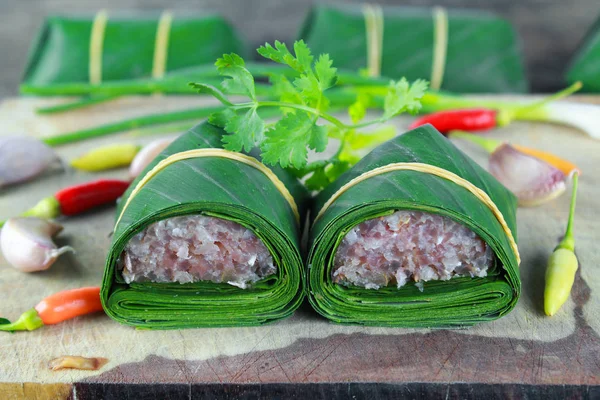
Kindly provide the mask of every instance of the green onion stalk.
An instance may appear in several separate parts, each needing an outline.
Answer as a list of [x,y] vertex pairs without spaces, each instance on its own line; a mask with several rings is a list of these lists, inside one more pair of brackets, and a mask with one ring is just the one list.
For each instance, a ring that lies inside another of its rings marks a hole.
[[[569,94],[579,89],[581,84],[577,83],[541,102],[525,103],[521,101],[478,99],[440,91],[428,91],[421,100],[423,107],[421,111],[427,113],[444,110],[466,108],[493,108],[505,115],[510,115],[511,120],[540,121],[562,124],[578,128],[595,138],[600,138],[600,126],[593,120],[593,116],[600,114],[600,106],[596,105],[570,102],[557,102],[549,101]],[[198,92],[188,83],[195,80],[218,86],[219,77],[213,66],[207,67],[203,66],[174,72],[161,79],[144,79],[112,81],[96,85],[85,83],[52,84],[33,87],[21,85],[21,93],[40,95],[78,95],[93,96],[72,103],[43,110],[47,113],[52,112],[70,110],[114,99],[122,95],[162,93],[173,94],[190,94]],[[45,139],[46,143],[53,146],[121,132],[141,127],[157,126],[176,122],[189,121],[199,122],[215,112],[220,111],[221,106],[202,106],[181,111],[153,114],[58,135]],[[368,108],[383,109],[384,97],[389,85],[389,79],[380,77],[372,78],[349,72],[339,72],[337,85],[325,93],[333,108],[344,108],[352,105],[365,96],[368,98]],[[257,78],[266,79],[272,74],[278,74],[292,78],[294,71],[278,66],[269,66],[255,63],[246,65]],[[257,93],[264,101],[279,100],[272,86],[265,83],[256,84]]]
[[[44,143],[50,146],[57,146],[128,131],[133,131],[134,136],[140,136],[169,133],[179,130],[187,130],[212,114],[223,110],[224,106],[206,106],[174,112],[152,114],[107,124],[57,135],[43,139]],[[259,114],[264,118],[268,118],[280,114],[276,109],[262,109]]]
[[71,102],[55,105],[44,107],[37,108],[36,111],[37,114],[56,114],[88,107],[96,105],[110,101],[120,97],[120,96],[115,94],[109,95],[99,94],[101,95],[93,95],[84,97]]

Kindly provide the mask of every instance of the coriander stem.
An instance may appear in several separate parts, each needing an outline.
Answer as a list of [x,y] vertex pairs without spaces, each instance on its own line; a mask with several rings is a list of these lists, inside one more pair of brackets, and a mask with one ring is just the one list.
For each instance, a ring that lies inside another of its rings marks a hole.
[[291,108],[311,113],[330,122],[338,127],[343,129],[347,129],[349,127],[338,119],[328,114],[326,114],[314,108],[306,106],[290,103],[281,102],[277,101],[259,101],[255,103],[243,103],[235,106],[245,106],[242,108],[247,108],[251,106],[248,104],[255,104],[259,107],[263,106],[280,107]]
[[480,146],[489,153],[492,153],[499,147],[503,144],[503,142],[490,138],[486,138],[473,133],[457,130],[452,130],[448,135],[449,138],[461,138],[476,144]]
[[234,109],[243,109],[255,107],[279,107],[292,108],[310,113],[330,122],[339,128],[344,129],[356,129],[383,122],[381,118],[371,121],[367,121],[362,123],[351,125],[346,124],[329,114],[324,113],[317,109],[310,107],[297,104],[277,101],[259,101],[253,102],[239,103],[233,106]]
[[379,118],[371,121],[366,121],[358,124],[350,125],[345,125],[347,129],[357,129],[369,126],[378,123],[382,123],[386,121],[382,118]]

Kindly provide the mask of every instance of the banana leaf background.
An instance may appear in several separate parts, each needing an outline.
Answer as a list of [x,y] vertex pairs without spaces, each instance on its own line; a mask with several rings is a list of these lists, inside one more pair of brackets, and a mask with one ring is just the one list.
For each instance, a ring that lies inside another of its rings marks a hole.
[[[519,40],[509,22],[490,13],[470,10],[448,10],[448,40],[445,72],[441,89],[457,92],[476,93],[527,92],[529,85],[524,72]],[[382,49],[381,74],[396,79],[404,76],[410,80],[421,78],[430,80],[433,59],[434,25],[431,8],[383,6],[384,29]],[[338,68],[356,70],[367,67],[367,37],[365,29],[365,20],[361,5],[316,5],[306,19],[299,35],[311,48],[314,54],[329,53]]]
[[[22,83],[32,87],[52,83],[81,82],[89,81],[89,59],[90,39],[94,16],[81,17],[55,16],[47,19],[32,46]],[[134,14],[130,17],[109,13],[104,36],[102,59],[102,80],[106,81],[150,77],[152,70],[156,32],[160,14]],[[170,71],[203,64],[211,64],[225,53],[234,52],[244,56],[245,48],[237,33],[231,25],[218,15],[203,15],[193,16],[174,13],[170,29],[166,65],[166,71]]]
[[572,83],[579,81],[583,82],[583,91],[596,93],[600,92],[600,17],[590,30],[582,42],[571,63],[566,74],[567,82]]
[[[150,180],[132,200],[115,229],[105,268],[101,296],[106,313],[118,322],[147,329],[173,329],[199,327],[258,325],[289,316],[300,304],[304,296],[305,273],[300,251],[300,228],[289,204],[268,178],[261,172],[250,166],[232,160],[216,157],[206,157],[179,161],[165,168]],[[242,289],[223,283],[201,282],[184,284],[174,283],[125,283],[116,264],[123,249],[131,237],[151,223],[174,216],[200,213],[237,222],[252,230],[270,250],[278,269],[277,273],[258,282],[248,289]],[[172,154],[196,148],[221,148],[221,137],[225,132],[205,122],[182,135],[154,160],[126,192],[119,204],[117,216],[139,179],[157,163]],[[303,221],[306,214],[307,190],[292,176],[278,167],[272,169],[296,200]]]
[[[407,171],[393,171],[370,178],[352,187],[342,194],[312,226],[310,235],[309,272],[309,301],[319,313],[335,322],[382,326],[417,327],[460,327],[500,318],[515,307],[521,287],[517,259],[501,226],[490,209],[467,190],[445,179],[421,172]],[[331,275],[334,255],[341,240],[352,227],[366,220],[393,213],[397,209],[410,209],[444,215],[469,227],[490,245],[496,256],[495,264],[484,278],[453,278],[447,281],[425,281],[423,293],[414,285],[408,284],[399,289],[394,286],[373,290],[332,284]],[[379,146],[317,196],[312,214],[316,215],[327,200],[343,185],[363,173],[387,164],[401,162],[416,162],[429,164],[448,170],[469,181],[487,193],[502,213],[516,240],[516,198],[493,177],[457,148],[429,124],[406,133]]]

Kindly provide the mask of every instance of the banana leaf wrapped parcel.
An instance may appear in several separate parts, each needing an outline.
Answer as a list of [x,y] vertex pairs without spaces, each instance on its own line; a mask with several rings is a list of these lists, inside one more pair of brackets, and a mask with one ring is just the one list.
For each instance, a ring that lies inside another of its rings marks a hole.
[[600,17],[589,31],[579,47],[567,71],[566,76],[568,82],[573,83],[580,80],[583,84],[583,90],[589,92],[600,93]]
[[289,316],[300,304],[304,296],[305,273],[300,251],[300,231],[308,193],[299,181],[281,168],[267,168],[253,156],[222,150],[223,130],[205,122],[183,134],[155,159],[132,184],[119,203],[115,228],[105,267],[101,296],[106,313],[118,322],[146,329],[173,329],[197,327],[258,325]]
[[146,77],[160,78],[166,72],[206,64],[212,64],[217,57],[230,52],[245,54],[243,44],[234,28],[219,15],[182,15],[176,12],[165,12],[161,15],[145,14],[136,14],[129,16],[125,14],[114,15],[109,12],[100,11],[94,16],[54,16],[47,19],[32,46],[22,83],[22,91],[25,86],[28,93],[35,93],[35,87],[56,83],[88,82],[96,85],[104,81],[131,79]]
[[509,92],[520,93],[528,91],[528,83],[524,71],[519,41],[512,26],[508,21],[488,12],[469,10],[454,10],[393,6],[355,5],[316,5],[306,18],[298,37],[304,39],[315,54],[328,53],[338,68],[356,70],[368,67],[371,72],[395,79],[405,76],[410,81],[421,78],[430,80],[432,88],[465,93],[494,93]]
[[318,195],[314,204],[308,260],[308,280],[309,300],[316,311],[335,322],[382,326],[415,327],[462,327],[499,318],[513,309],[520,295],[519,255],[516,243],[516,198],[493,177],[454,146],[430,125],[425,125],[380,145]]

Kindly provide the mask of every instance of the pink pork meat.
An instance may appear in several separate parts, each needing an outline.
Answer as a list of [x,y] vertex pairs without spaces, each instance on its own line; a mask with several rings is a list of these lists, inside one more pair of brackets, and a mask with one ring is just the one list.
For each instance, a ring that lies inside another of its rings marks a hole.
[[200,215],[174,217],[153,223],[137,234],[129,241],[122,253],[119,263],[124,280],[128,283],[135,282],[158,282],[163,283],[172,282],[185,283],[203,281],[219,283],[224,282],[244,289],[253,283],[277,272],[272,256],[262,241],[249,229],[235,222],[213,217]]
[[424,281],[449,279],[462,276],[485,277],[489,268],[493,262],[493,253],[487,244],[475,233],[465,226],[445,216],[417,211],[401,210],[390,215],[365,221],[352,228],[346,235],[339,246],[335,255],[332,276],[333,282],[346,286],[355,286],[370,289],[377,289],[390,285],[395,285],[399,288],[413,281],[422,291]]

